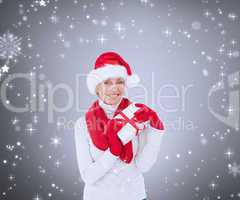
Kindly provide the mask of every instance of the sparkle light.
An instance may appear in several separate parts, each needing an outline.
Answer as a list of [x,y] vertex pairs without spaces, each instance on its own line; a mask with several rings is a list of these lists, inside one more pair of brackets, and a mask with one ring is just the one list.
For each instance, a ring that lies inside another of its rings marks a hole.
[[107,39],[107,38],[104,37],[104,35],[100,35],[97,40],[103,45]]
[[59,22],[59,18],[55,15],[51,15],[50,20],[52,23],[57,24]]
[[56,160],[55,163],[54,163],[57,168],[61,165],[61,162],[58,160]]
[[146,4],[150,1],[148,0],[141,0],[139,1],[143,4]]
[[120,22],[116,22],[118,23],[115,23],[115,30],[119,33],[121,33],[125,31],[125,29]]
[[36,194],[33,198],[33,200],[42,200],[42,199],[39,194]]
[[5,72],[8,73],[9,67],[5,64],[1,69],[4,74]]
[[33,135],[31,134],[37,130],[38,129],[33,128],[32,124],[27,124],[27,128],[24,129],[28,132],[29,132],[30,135]]
[[235,21],[238,17],[235,13],[230,13],[229,12],[228,17],[231,21]]
[[172,34],[172,33],[167,27],[163,32],[163,33],[166,37],[170,37]]
[[12,121],[12,125],[16,125],[19,121],[20,120],[16,117],[14,117],[14,119],[12,119],[11,123]]
[[45,7],[46,6],[46,2],[43,0],[41,0],[37,3],[39,3],[39,5]]
[[211,14],[207,9],[204,13],[204,16],[209,17]]
[[227,111],[230,115],[234,110],[230,105],[229,108],[228,107]]
[[217,182],[216,184],[213,180],[209,185],[209,186],[211,190],[215,190],[217,186]]
[[229,173],[230,175],[231,173],[234,177],[238,177],[236,176],[240,175],[240,165],[236,164],[236,162],[232,163],[234,164],[230,164],[228,165]]
[[229,149],[224,153],[225,155],[228,159],[232,158],[232,157],[234,154],[234,152],[230,149]]
[[53,137],[55,138],[51,138],[51,144],[55,146],[56,147],[58,147],[61,143],[61,138],[57,137]]

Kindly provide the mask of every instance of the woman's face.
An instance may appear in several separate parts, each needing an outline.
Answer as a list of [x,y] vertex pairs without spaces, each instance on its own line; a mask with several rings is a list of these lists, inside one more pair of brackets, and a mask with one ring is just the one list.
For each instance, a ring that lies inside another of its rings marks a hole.
[[116,105],[121,99],[125,91],[125,80],[122,78],[110,78],[103,81],[97,85],[96,90],[97,94],[101,100],[110,105]]

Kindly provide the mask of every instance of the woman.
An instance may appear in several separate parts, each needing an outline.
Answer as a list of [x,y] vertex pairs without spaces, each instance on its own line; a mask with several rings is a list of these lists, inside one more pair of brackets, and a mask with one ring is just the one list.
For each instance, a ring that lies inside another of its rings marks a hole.
[[143,173],[147,172],[153,165],[157,158],[160,146],[161,139],[164,128],[162,123],[155,112],[144,104],[136,103],[132,102],[124,96],[127,87],[131,87],[135,85],[140,81],[137,75],[133,74],[129,65],[120,55],[114,52],[106,52],[99,56],[96,61],[94,69],[89,74],[87,78],[87,85],[90,93],[97,95],[98,99],[94,102],[84,116],[78,119],[75,125],[75,141],[78,165],[81,177],[85,184],[83,198],[85,200],[143,200],[148,198],[145,189]]

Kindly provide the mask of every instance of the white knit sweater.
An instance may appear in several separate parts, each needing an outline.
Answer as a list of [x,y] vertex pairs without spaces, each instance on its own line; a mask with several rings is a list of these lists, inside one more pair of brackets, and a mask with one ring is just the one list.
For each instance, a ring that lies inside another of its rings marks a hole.
[[[156,162],[160,146],[162,135],[159,130],[149,127],[143,131],[140,135],[132,139],[134,159],[128,165],[115,156],[109,150],[103,151],[98,149],[92,142],[86,125],[85,116],[83,116],[76,121],[74,133],[75,137],[75,143],[77,159],[80,175],[85,184],[84,189],[83,200],[141,200],[147,197],[145,189],[144,178],[142,173],[147,172],[153,165]],[[104,110],[108,117],[112,119],[116,107],[106,104],[100,100],[99,104]]]

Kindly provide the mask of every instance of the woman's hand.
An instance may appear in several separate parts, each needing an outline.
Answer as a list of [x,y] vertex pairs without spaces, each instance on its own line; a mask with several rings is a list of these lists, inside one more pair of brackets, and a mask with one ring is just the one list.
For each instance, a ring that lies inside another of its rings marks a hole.
[[138,103],[136,103],[135,106],[140,108],[139,110],[134,113],[134,120],[140,123],[143,123],[149,121],[151,126],[154,128],[161,130],[165,129],[164,128],[163,125],[156,112],[154,111],[150,108],[144,104]]
[[149,121],[150,119],[151,112],[150,109],[148,109],[144,104],[138,104],[140,103],[135,104],[135,106],[141,108],[134,113],[134,118],[133,118],[136,122],[141,123]]

